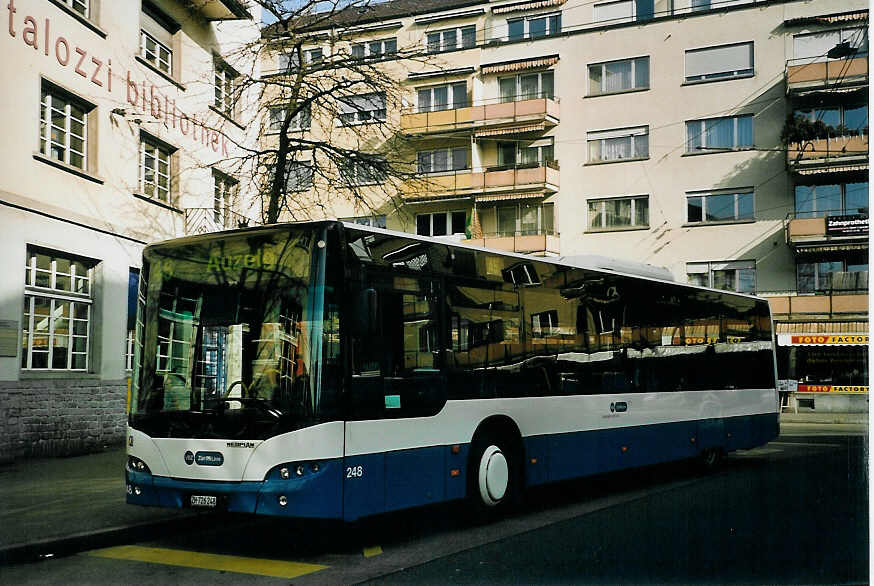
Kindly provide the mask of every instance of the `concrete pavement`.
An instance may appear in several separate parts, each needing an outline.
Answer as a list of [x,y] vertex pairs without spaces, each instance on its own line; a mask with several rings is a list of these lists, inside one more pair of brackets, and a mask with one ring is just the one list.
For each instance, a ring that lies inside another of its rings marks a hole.
[[[134,540],[141,541],[166,531],[186,530],[208,522],[212,515],[187,511],[126,505],[124,476],[125,452],[123,445],[97,453],[66,458],[22,459],[0,467],[0,565],[37,559],[51,555],[62,555]],[[781,424],[859,424],[867,424],[867,414],[850,414],[801,412],[781,414]]]

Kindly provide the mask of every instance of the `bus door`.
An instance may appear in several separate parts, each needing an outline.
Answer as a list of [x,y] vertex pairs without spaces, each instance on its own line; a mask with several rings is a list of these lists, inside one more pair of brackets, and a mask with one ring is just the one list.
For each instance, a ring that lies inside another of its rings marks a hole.
[[440,341],[441,321],[440,309],[441,285],[439,280],[415,275],[409,276],[393,271],[380,272],[372,268],[357,294],[356,312],[357,326],[351,340],[351,372],[346,394],[346,455],[344,487],[344,505],[346,519],[442,500],[442,489],[437,490],[439,465],[430,466],[426,460],[437,455],[438,448],[423,448],[416,434],[416,423],[411,419],[433,416],[441,410],[446,400],[446,385]]

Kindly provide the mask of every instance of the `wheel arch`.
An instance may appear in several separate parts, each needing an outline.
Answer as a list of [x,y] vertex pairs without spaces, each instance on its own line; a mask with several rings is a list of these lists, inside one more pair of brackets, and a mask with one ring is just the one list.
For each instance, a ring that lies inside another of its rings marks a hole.
[[471,446],[486,437],[498,437],[506,440],[512,451],[511,455],[516,460],[518,468],[518,480],[522,488],[526,485],[525,462],[525,450],[521,433],[517,424],[512,418],[506,415],[492,415],[479,423],[471,439]]

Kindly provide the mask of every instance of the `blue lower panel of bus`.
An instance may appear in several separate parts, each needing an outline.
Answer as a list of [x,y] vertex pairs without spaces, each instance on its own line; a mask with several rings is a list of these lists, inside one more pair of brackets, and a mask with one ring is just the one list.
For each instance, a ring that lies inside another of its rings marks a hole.
[[[356,456],[320,462],[317,470],[308,464],[299,477],[293,465],[291,478],[283,480],[279,475],[279,466],[273,469],[262,482],[197,482],[158,477],[127,470],[128,502],[134,504],[180,508],[191,506],[191,495],[216,496],[219,507],[226,510],[270,515],[353,520],[386,512],[464,498],[466,494],[469,445],[430,447]],[[778,436],[777,414],[759,415],[528,437],[524,439],[526,484],[530,486],[694,457],[703,449],[718,448],[730,451],[763,445]]]

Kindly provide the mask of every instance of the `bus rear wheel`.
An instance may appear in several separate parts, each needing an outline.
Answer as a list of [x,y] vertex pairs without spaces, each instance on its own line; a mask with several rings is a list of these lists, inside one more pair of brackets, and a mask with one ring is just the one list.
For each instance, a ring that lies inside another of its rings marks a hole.
[[708,448],[701,451],[698,457],[697,462],[700,469],[705,472],[712,472],[718,469],[725,453],[719,448]]
[[475,440],[471,450],[468,478],[468,497],[476,519],[484,521],[493,519],[505,513],[510,504],[514,502],[518,495],[518,470],[515,456],[508,442],[502,438],[493,436],[485,436]]

